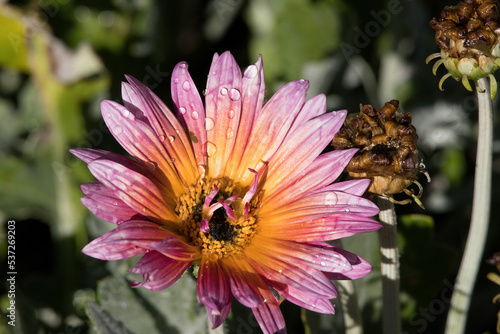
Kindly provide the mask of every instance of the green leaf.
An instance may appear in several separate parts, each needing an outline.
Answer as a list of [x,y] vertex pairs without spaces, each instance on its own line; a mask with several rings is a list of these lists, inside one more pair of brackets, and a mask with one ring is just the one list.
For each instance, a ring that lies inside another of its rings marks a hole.
[[[99,282],[97,293],[97,297],[103,309],[107,310],[112,317],[124,323],[131,332],[138,333],[158,334],[169,333],[180,333],[205,334],[207,330],[207,317],[205,309],[199,302],[196,293],[196,285],[194,280],[186,274],[182,278],[169,288],[158,291],[150,291],[144,288],[131,289],[125,279],[112,276],[106,278]],[[138,279],[134,274],[129,276]],[[121,267],[116,270],[121,271]]]
[[111,316],[108,312],[97,305],[96,303],[89,301],[87,304],[87,310],[89,319],[91,320],[95,331],[99,334],[131,334],[120,321],[118,321]]

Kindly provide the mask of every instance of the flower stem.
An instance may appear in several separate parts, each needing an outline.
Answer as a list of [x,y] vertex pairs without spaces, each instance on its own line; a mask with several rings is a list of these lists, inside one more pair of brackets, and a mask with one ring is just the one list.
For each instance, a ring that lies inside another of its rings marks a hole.
[[338,287],[343,314],[345,331],[345,334],[363,334],[362,320],[360,311],[358,305],[358,301],[356,291],[353,282],[350,280],[340,280],[336,282]]
[[486,78],[478,79],[477,86],[477,92],[479,113],[478,118],[478,135],[474,189],[471,224],[462,260],[456,281],[454,291],[452,297],[450,310],[448,315],[445,334],[460,334],[465,332],[466,321],[472,293],[482,255],[487,234],[490,208],[491,188],[492,148],[492,105],[490,97],[490,89]]
[[381,252],[382,256],[381,265],[381,269],[383,293],[383,333],[388,334],[399,334],[401,331],[401,322],[399,296],[399,288],[400,284],[399,279],[399,255],[397,235],[397,222],[394,204],[385,196],[378,196],[378,205],[380,210],[379,219],[382,226],[380,233]]

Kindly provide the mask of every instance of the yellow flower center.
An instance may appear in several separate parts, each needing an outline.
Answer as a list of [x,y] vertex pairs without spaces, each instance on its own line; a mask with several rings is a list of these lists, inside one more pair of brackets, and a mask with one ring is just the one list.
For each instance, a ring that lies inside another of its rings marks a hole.
[[253,236],[257,231],[257,211],[260,202],[257,195],[247,203],[243,202],[244,198],[242,189],[229,178],[201,179],[196,185],[192,186],[182,195],[176,199],[176,212],[182,221],[180,230],[186,237],[189,243],[200,248],[202,255],[214,261],[231,256],[241,256],[243,251],[250,243]]

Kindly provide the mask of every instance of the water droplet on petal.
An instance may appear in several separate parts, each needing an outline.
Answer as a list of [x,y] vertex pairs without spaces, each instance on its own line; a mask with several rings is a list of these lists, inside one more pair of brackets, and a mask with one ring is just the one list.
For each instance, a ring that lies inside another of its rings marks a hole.
[[344,211],[349,212],[350,212],[350,208],[349,210],[348,208]]
[[147,163],[146,161],[146,165],[148,169],[148,170],[152,172],[153,171],[156,169],[157,165],[156,163],[152,161],[148,161]]
[[161,135],[159,137],[160,141],[164,142],[163,141],[165,140],[165,136]]
[[338,198],[337,200],[337,195],[333,192],[329,192],[325,197],[324,204],[329,206],[337,204]]
[[316,307],[315,304],[310,305],[313,307],[311,308],[315,308]]
[[122,116],[127,117],[129,117],[130,113],[127,109],[121,109],[121,112]]
[[215,123],[213,119],[209,117],[205,118],[205,127],[207,131],[209,131],[213,129],[215,125]]
[[227,95],[228,91],[227,88],[224,87],[220,89],[220,94],[224,96]]
[[175,141],[175,137],[171,135],[168,136],[168,141],[171,143]]
[[193,119],[197,120],[199,117],[199,113],[196,111],[192,111],[191,116]]
[[177,161],[173,158],[171,160],[172,165],[173,164]]
[[208,157],[210,157],[214,156],[217,150],[217,147],[211,142],[207,142],[207,153]]
[[186,113],[186,109],[184,107],[180,107],[179,110],[179,111],[181,114],[185,114]]
[[179,80],[176,76],[174,79],[174,83],[177,84],[179,83]]
[[182,86],[182,87],[185,91],[189,91],[191,88],[190,82],[189,81],[185,81]]
[[230,139],[234,137],[234,130],[232,128],[228,128],[226,135],[227,135],[227,139]]
[[279,269],[279,273],[282,274],[283,270],[281,269]]
[[240,91],[237,89],[233,89],[235,88],[231,89],[229,96],[231,100],[236,101],[240,99],[241,95]]
[[123,128],[120,126],[115,126],[113,129],[113,134],[116,135],[121,135],[119,134],[123,133]]
[[144,213],[146,212],[146,208],[144,207],[140,210]]
[[327,264],[323,261],[319,264],[323,267],[327,266],[325,265]]
[[256,76],[258,72],[258,70],[257,66],[253,65],[251,65],[245,70],[244,75],[244,76],[248,78],[252,78]]
[[231,120],[232,119],[235,117],[235,111],[232,109],[231,108],[228,112],[228,116]]
[[114,201],[116,202],[113,202],[113,205],[116,206],[118,205],[118,202]]

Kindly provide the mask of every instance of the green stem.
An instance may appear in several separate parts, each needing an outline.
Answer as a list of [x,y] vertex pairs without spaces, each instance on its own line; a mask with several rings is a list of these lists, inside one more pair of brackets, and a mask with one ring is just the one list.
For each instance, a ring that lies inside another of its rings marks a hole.
[[490,97],[490,90],[486,77],[477,81],[477,92],[479,113],[478,118],[478,136],[473,200],[471,224],[462,260],[456,281],[446,325],[445,334],[459,334],[464,333],[471,298],[485,243],[487,234],[490,208],[491,188],[492,148],[492,105]]
[[399,255],[397,235],[397,220],[394,205],[386,196],[378,196],[378,205],[380,210],[379,219],[382,226],[380,230],[380,239],[382,259],[381,262],[381,269],[383,293],[383,334],[397,334],[401,333],[401,321],[399,297],[400,278],[399,273]]

